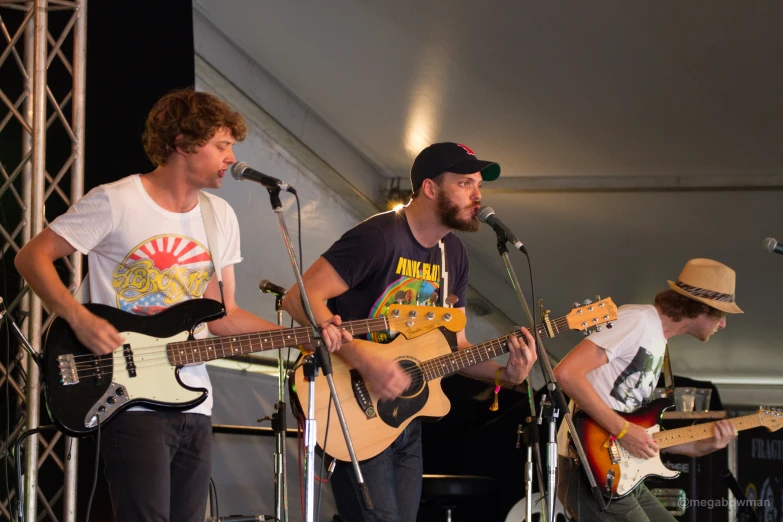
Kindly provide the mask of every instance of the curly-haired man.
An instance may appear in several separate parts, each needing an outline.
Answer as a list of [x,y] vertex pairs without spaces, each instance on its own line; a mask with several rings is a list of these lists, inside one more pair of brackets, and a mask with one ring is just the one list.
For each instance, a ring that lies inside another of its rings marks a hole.
[[[76,302],[55,271],[54,260],[78,251],[88,256],[91,301],[137,314],[154,314],[170,306],[192,299],[205,297],[225,303],[226,316],[196,328],[195,336],[230,335],[279,328],[237,306],[233,265],[241,261],[239,227],[235,213],[223,199],[206,193],[213,214],[220,255],[219,263],[213,264],[199,196],[201,189],[219,189],[229,167],[236,161],[232,149],[235,142],[243,140],[247,130],[242,116],[213,95],[186,89],[169,93],[160,99],[149,114],[144,134],[144,148],[156,168],[151,173],[134,175],[95,188],[32,240],[18,254],[14,263],[30,286],[52,311],[68,322],[80,342],[95,354],[108,354],[124,343],[115,327]],[[133,408],[116,416],[102,428],[101,452],[117,521],[203,521],[211,466],[211,386],[204,363],[183,367],[178,375],[186,385],[209,390],[207,401],[185,412],[155,411]],[[339,317],[324,327],[327,346],[339,341],[341,334],[331,323],[339,324]],[[222,267],[223,294],[214,275],[216,264]]]

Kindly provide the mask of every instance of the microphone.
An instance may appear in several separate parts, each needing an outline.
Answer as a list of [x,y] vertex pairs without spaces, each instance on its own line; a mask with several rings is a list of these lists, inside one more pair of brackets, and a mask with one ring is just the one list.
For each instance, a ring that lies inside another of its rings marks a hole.
[[773,238],[769,237],[764,239],[762,244],[764,249],[768,252],[772,253],[783,254],[783,245]]
[[270,293],[281,297],[285,295],[287,291],[286,289],[273,283],[265,279],[259,282],[259,290],[264,293]]
[[296,190],[286,183],[274,177],[265,174],[250,167],[244,162],[237,162],[231,168],[232,176],[237,180],[248,180],[257,182],[269,190],[278,190],[282,189],[296,195]]
[[490,207],[482,207],[479,213],[478,217],[480,221],[489,224],[498,234],[502,234],[508,242],[512,243],[515,247],[527,255],[527,251],[524,245],[508,227],[495,215],[495,211]]

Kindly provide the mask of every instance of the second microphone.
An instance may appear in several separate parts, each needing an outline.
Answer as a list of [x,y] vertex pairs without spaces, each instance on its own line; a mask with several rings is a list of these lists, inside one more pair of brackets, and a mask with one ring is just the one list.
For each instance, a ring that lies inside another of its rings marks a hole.
[[264,293],[269,293],[283,297],[286,293],[288,291],[284,288],[271,282],[265,279],[259,282],[259,290]]

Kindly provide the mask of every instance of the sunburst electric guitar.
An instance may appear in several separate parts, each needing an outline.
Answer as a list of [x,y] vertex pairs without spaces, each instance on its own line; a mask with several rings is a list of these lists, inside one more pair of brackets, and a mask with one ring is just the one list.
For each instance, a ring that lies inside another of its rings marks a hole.
[[[46,332],[42,357],[46,404],[52,419],[60,430],[71,436],[82,436],[91,432],[123,410],[134,405],[166,410],[183,410],[191,408],[207,399],[207,389],[185,386],[179,378],[179,369],[184,365],[203,362],[219,358],[297,345],[311,341],[311,329],[304,327],[194,340],[193,333],[198,324],[221,318],[225,313],[221,303],[207,299],[195,299],[177,305],[151,316],[136,315],[107,306],[95,304],[85,305],[91,312],[109,322],[119,331],[125,342],[122,347],[109,354],[96,356],[80,343],[68,324],[62,318],[56,317]],[[442,327],[455,332],[465,327],[465,317],[461,311],[447,308],[424,307],[392,304],[388,315],[380,318],[345,322],[341,327],[355,335],[384,330],[395,330],[411,338]]]
[[[507,336],[502,337],[453,352],[442,332],[434,331],[412,340],[406,340],[399,337],[387,344],[362,345],[361,349],[371,350],[373,355],[386,360],[391,364],[398,363],[412,376],[411,385],[399,398],[389,401],[378,401],[357,370],[350,367],[339,357],[332,357],[333,378],[349,428],[357,459],[365,460],[378,454],[391,444],[405,427],[416,417],[440,418],[450,410],[450,402],[441,389],[440,378],[508,352]],[[574,308],[568,315],[536,325],[536,329],[542,338],[552,337],[567,330],[586,330],[617,319],[617,309],[609,297],[591,304]],[[338,460],[351,460],[343,438],[336,412],[331,413],[327,427],[329,387],[324,376],[315,378],[315,392],[318,399],[315,406],[317,444],[327,453]],[[303,411],[308,412],[309,388],[301,365],[294,373],[295,395]],[[328,426],[330,434],[325,448],[323,443]]]
[[[680,472],[667,469],[662,462],[659,454],[649,459],[635,458],[622,447],[622,443],[611,438],[610,434],[581,410],[574,414],[573,423],[585,449],[590,468],[597,483],[607,497],[620,498],[629,494],[646,478],[652,476],[671,479],[678,476]],[[664,398],[656,400],[632,413],[616,412],[625,419],[646,429],[658,444],[660,450],[688,442],[701,440],[713,437],[715,421],[682,428],[660,431],[660,420],[663,412],[673,406],[669,399]],[[750,415],[728,419],[738,431],[764,426],[773,432],[783,426],[783,411],[779,409],[768,409],[760,408],[758,412]]]

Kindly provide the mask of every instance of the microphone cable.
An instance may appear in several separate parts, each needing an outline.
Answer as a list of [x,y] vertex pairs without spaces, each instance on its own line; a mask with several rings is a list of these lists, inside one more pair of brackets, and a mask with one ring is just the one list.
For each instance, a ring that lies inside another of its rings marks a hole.
[[90,514],[95,492],[96,491],[99,468],[99,459],[101,443],[101,421],[100,416],[97,416],[97,434],[96,449],[93,481],[87,505],[86,511],[85,522],[89,522]]

